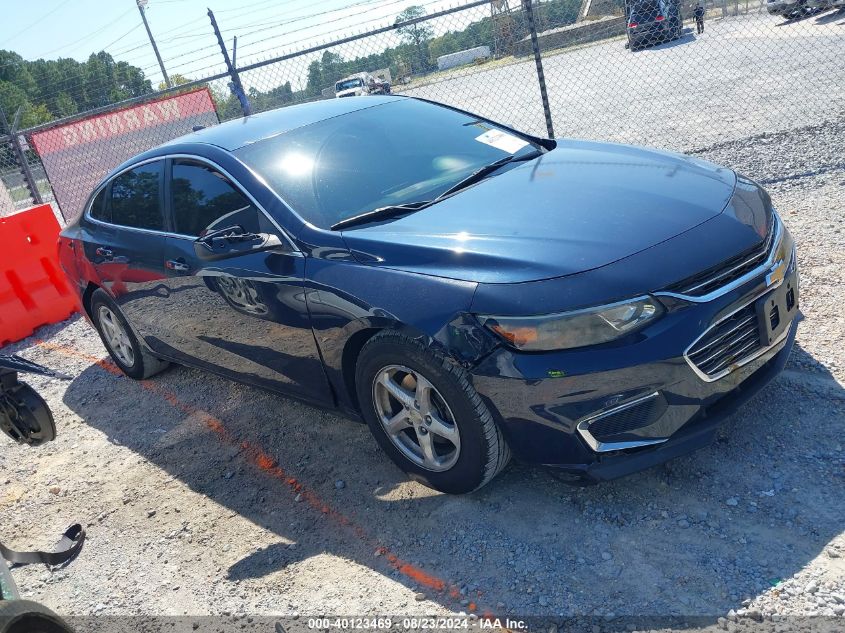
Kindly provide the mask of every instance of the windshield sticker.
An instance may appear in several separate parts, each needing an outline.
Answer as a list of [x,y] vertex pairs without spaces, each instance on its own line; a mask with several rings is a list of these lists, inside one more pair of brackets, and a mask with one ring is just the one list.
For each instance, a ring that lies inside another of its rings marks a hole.
[[500,130],[490,130],[478,136],[475,140],[512,154],[516,152],[529,144],[528,142],[516,136]]

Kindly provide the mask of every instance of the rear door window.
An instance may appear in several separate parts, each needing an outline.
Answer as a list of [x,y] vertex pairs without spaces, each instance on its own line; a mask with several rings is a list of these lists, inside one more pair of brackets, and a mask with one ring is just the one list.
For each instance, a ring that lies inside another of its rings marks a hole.
[[105,211],[109,221],[114,224],[126,227],[160,231],[164,231],[164,225],[161,201],[161,184],[163,161],[157,161],[137,167],[122,174],[113,179],[110,187],[109,208]]
[[222,174],[203,162],[180,159],[173,161],[171,189],[174,232],[184,236],[199,237],[211,231],[232,226],[241,226],[246,232],[259,233],[270,232],[267,220],[251,201]]

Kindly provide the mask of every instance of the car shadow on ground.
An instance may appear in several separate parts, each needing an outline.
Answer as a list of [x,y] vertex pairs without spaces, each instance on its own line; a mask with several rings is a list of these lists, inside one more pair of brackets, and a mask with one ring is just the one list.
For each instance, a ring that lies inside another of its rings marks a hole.
[[187,368],[174,368],[142,384],[122,377],[101,364],[91,364],[68,385],[63,402],[89,425],[198,492],[280,538],[224,563],[220,573],[233,581],[260,581],[267,576],[318,555],[330,554],[374,570],[453,610],[473,608],[531,615],[719,615],[802,570],[843,528],[843,490],[841,421],[845,404],[843,389],[812,357],[797,346],[785,372],[726,424],[715,444],[696,453],[621,480],[584,488],[565,485],[544,470],[513,464],[486,488],[462,497],[440,495],[408,481],[377,448],[366,427],[294,401]]
[[[818,24],[827,24],[836,21],[845,17],[845,7],[841,8],[826,12],[816,18],[815,23]],[[839,24],[845,24],[845,22],[843,22]]]
[[[785,20],[775,25],[779,27],[797,23],[816,17],[829,10],[826,8],[820,8],[818,9],[809,9],[804,12],[791,17],[783,16]],[[821,19],[820,17],[817,22]]]

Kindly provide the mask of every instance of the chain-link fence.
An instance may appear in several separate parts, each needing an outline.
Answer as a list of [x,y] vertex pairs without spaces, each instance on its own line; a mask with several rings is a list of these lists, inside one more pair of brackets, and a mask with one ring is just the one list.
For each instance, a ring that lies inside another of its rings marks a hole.
[[23,136],[0,135],[0,217],[42,202],[53,202],[53,197],[49,181],[36,153],[28,145]]
[[[115,103],[82,80],[63,79],[55,93],[83,94],[98,108],[0,138],[0,175],[7,193],[0,190],[0,212],[29,204],[33,198],[10,141],[18,137],[42,197],[52,198],[46,170],[65,218],[75,217],[93,184],[120,161],[192,129],[252,113],[321,99],[389,93],[425,98],[459,107],[536,134],[598,139],[691,151],[778,131],[800,130],[845,117],[845,0],[475,0],[447,9],[442,2],[423,1],[401,12],[399,19],[375,23],[361,10],[362,33],[334,33],[323,43],[306,36],[296,40],[296,27],[287,31],[290,51],[271,46],[266,60],[253,55],[242,62],[226,49],[218,32],[211,36],[220,44],[212,64],[201,69],[215,74],[166,91],[154,92],[148,82],[131,88],[138,93]],[[201,95],[202,105],[184,105],[185,95]]]

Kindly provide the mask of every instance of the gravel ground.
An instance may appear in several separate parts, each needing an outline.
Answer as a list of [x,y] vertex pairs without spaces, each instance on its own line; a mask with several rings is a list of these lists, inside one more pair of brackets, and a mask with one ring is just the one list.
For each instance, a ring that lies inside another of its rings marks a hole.
[[[842,310],[845,260],[845,161],[842,149],[845,120],[719,141],[695,150],[701,157],[726,164],[765,183],[799,245],[802,315],[795,351],[785,372],[727,425],[714,446],[626,479],[588,488],[567,487],[544,471],[513,464],[487,488],[462,498],[440,495],[407,480],[380,452],[366,429],[329,413],[191,369],[174,368],[142,384],[117,375],[92,329],[79,318],[47,328],[10,348],[74,376],[69,382],[30,378],[54,410],[60,437],[48,446],[29,450],[0,438],[0,531],[7,546],[44,547],[72,521],[83,521],[90,535],[81,556],[67,568],[51,572],[35,565],[14,570],[23,594],[67,615],[411,614],[490,613],[542,616],[708,616],[713,629],[744,630],[759,618],[775,619],[791,630],[812,626],[800,616],[833,616],[831,631],[845,627],[845,456],[842,430],[845,419],[845,314]],[[594,630],[617,630],[605,619]],[[680,627],[696,630],[708,622]]]

